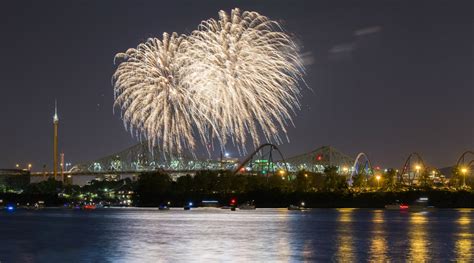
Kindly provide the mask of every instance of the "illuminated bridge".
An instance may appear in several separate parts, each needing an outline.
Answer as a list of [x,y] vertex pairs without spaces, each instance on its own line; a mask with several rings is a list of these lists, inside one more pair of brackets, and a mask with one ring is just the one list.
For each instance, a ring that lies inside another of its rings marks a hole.
[[190,172],[204,170],[231,170],[236,168],[238,159],[225,158],[222,160],[200,159],[192,156],[185,156],[166,158],[156,149],[150,150],[147,145],[142,143],[131,147],[121,152],[110,155],[93,161],[80,164],[72,167],[69,172],[74,173],[101,173],[134,172],[141,172],[161,170],[171,172]]
[[[302,170],[310,172],[322,173],[326,167],[331,166],[337,167],[338,173],[347,177],[350,186],[354,175],[374,176],[375,172],[368,157],[365,153],[360,153],[354,158],[339,151],[331,146],[324,146],[309,152],[286,158],[276,145],[266,143],[262,145],[244,159],[240,160],[236,158],[208,159],[200,159],[193,156],[185,156],[166,158],[156,149],[150,151],[147,145],[142,143],[136,145],[117,153],[92,161],[76,165],[62,174],[65,180],[70,180],[77,185],[78,179],[82,183],[98,178],[105,179],[110,178],[114,179],[119,178],[134,177],[144,172],[162,171],[168,173],[175,178],[179,176],[188,174],[192,175],[199,171],[230,171],[235,174],[268,175],[279,173],[286,174],[293,174]],[[397,170],[397,178],[400,183],[411,184],[417,182],[417,177],[425,170],[430,171],[435,175],[442,175],[440,171],[426,165],[420,155],[416,153],[411,153],[401,169]],[[459,159],[457,163],[457,167],[474,167],[474,151],[466,151]],[[53,173],[31,173],[32,182],[40,181],[50,177]]]
[[354,159],[342,153],[330,146],[323,146],[313,151],[285,159],[278,147],[272,144],[264,144],[256,150],[245,159],[239,162],[239,159],[223,158],[222,160],[200,159],[189,156],[174,157],[165,159],[162,154],[155,149],[150,151],[146,144],[138,144],[123,151],[89,162],[82,163],[72,167],[67,173],[70,174],[104,174],[135,173],[160,170],[175,173],[192,173],[203,170],[227,170],[239,173],[270,174],[280,170],[284,170],[290,172],[296,172],[300,170],[304,170],[312,172],[323,172],[326,166],[348,167],[352,167]]

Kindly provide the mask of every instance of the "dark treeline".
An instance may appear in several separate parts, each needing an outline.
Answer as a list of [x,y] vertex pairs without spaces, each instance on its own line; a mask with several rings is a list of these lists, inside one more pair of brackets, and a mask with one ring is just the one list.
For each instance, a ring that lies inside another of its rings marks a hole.
[[474,193],[470,190],[473,183],[469,178],[466,182],[469,187],[461,187],[463,181],[461,177],[455,175],[448,183],[432,182],[429,176],[421,175],[416,185],[407,186],[400,184],[396,177],[395,171],[391,170],[381,173],[378,180],[373,176],[358,175],[353,178],[353,184],[350,188],[345,177],[337,173],[337,167],[327,167],[324,173],[314,173],[302,171],[290,176],[284,173],[265,176],[235,174],[225,171],[200,171],[193,176],[187,175],[178,177],[174,179],[168,174],[160,171],[141,173],[137,180],[125,179],[116,181],[94,180],[89,185],[81,186],[64,184],[51,178],[42,182],[30,184],[19,193],[5,192],[0,194],[0,198],[5,202],[14,202],[24,204],[36,202],[41,199],[48,205],[55,206],[70,202],[107,202],[115,205],[156,206],[170,202],[172,206],[182,206],[190,202],[198,205],[203,200],[217,200],[222,205],[227,205],[231,199],[237,199],[241,203],[254,200],[258,207],[282,207],[303,202],[309,207],[380,207],[397,201],[410,203],[422,196],[429,197],[431,205],[439,207],[474,207]]
[[410,203],[421,196],[429,197],[432,205],[439,207],[474,207],[474,193],[464,190],[457,190],[455,186],[448,186],[436,185],[432,182],[420,180],[419,185],[408,187],[398,184],[394,171],[386,171],[378,182],[375,177],[355,176],[353,187],[349,187],[344,176],[339,175],[335,167],[326,168],[325,173],[313,173],[302,171],[291,177],[279,174],[266,176],[244,175],[235,175],[229,172],[200,171],[194,176],[189,175],[178,177],[174,182],[169,175],[162,173],[149,173],[140,175],[135,188],[135,204],[141,206],[155,206],[169,202],[177,206],[181,206],[191,201],[196,202],[206,199],[218,200],[222,205],[227,205],[231,199],[235,198],[241,203],[254,200],[259,207],[284,207],[290,204],[298,204],[304,201],[308,207],[382,207],[397,200]]

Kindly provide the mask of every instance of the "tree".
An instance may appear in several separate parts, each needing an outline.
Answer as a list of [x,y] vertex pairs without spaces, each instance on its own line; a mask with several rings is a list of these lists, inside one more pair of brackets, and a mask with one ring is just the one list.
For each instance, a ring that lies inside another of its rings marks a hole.
[[154,173],[144,173],[140,174],[137,183],[136,192],[139,197],[139,202],[143,205],[158,205],[165,200],[166,195],[170,193],[171,183],[172,181],[169,175],[163,173],[158,172]]
[[428,189],[432,187],[433,183],[429,175],[429,170],[428,172],[426,168],[420,175],[419,178],[419,184],[421,188]]
[[189,193],[193,191],[194,191],[194,185],[193,178],[191,175],[187,174],[188,175],[178,177],[175,186],[175,190],[179,193]]
[[226,171],[222,171],[218,176],[217,182],[216,189],[219,193],[223,193],[226,194],[231,192],[232,190],[232,176],[233,176],[230,172]]
[[330,167],[326,167],[324,172],[326,177],[324,183],[324,187],[322,188],[326,191],[331,192],[341,192],[345,190],[347,190],[348,186],[345,177],[340,175],[337,173],[338,169],[337,167],[333,166],[328,166]]
[[244,175],[238,174],[234,175],[231,175],[231,181],[232,191],[234,191],[236,193],[242,193],[247,191],[248,187],[248,177]]
[[200,171],[198,172],[197,172],[193,179],[194,187],[195,192],[202,193],[211,193],[217,191],[217,185],[218,173],[214,171]]
[[450,186],[453,187],[461,188],[463,183],[463,176],[460,168],[456,166],[456,167],[453,168],[452,173],[454,175],[450,178],[449,183]]
[[389,191],[392,191],[398,188],[397,185],[397,174],[396,170],[392,169],[388,169],[385,173],[382,174],[384,188]]
[[54,195],[60,192],[62,192],[63,186],[61,181],[57,181],[53,178],[51,177],[44,181],[37,183],[33,183],[28,185],[24,191],[25,193],[32,194],[47,194]]
[[296,176],[295,180],[292,181],[294,189],[297,192],[307,192],[309,191],[311,186],[310,184],[310,180],[308,177],[308,173],[305,171],[299,171],[296,175]]
[[366,189],[368,185],[367,176],[368,175],[362,174],[357,174],[353,176],[353,180],[352,187],[355,189],[359,191],[362,191]]
[[308,176],[310,185],[310,189],[313,191],[319,191],[323,190],[326,177],[324,174],[320,173],[313,173],[307,172]]
[[284,191],[287,189],[286,185],[287,179],[279,175],[275,174],[268,176],[268,188],[271,190],[277,190]]

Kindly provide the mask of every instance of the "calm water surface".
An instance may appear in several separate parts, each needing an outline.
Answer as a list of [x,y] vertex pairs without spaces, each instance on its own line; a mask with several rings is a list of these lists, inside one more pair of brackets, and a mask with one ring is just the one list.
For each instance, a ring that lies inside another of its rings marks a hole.
[[258,209],[254,211],[232,211],[217,209],[207,209],[159,211],[155,209],[106,209],[89,212],[54,209],[46,209],[42,211],[16,211],[12,213],[0,212],[0,262],[181,262],[186,261],[214,262],[236,261],[240,262],[337,261],[351,262],[370,261],[408,261],[419,262],[474,261],[474,210],[465,209],[441,210],[433,212],[406,212],[364,209],[316,209],[302,212],[283,209]]

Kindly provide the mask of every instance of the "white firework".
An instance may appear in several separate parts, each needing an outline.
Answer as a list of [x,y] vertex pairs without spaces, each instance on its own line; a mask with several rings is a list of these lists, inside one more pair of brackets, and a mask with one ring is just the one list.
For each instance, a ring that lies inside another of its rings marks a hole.
[[175,57],[180,65],[179,74],[196,102],[197,111],[212,119],[211,138],[217,138],[221,143],[222,148],[230,140],[240,149],[245,150],[246,143],[250,141],[255,146],[259,145],[263,140],[281,143],[281,134],[286,135],[286,126],[292,122],[292,115],[299,107],[300,89],[298,83],[302,80],[303,68],[297,47],[289,35],[285,33],[277,22],[255,12],[246,12],[241,13],[239,9],[233,9],[230,15],[223,11],[219,11],[219,20],[211,19],[202,22],[199,26],[183,43],[184,51]]
[[297,48],[290,36],[285,33],[277,22],[255,12],[242,12],[238,9],[233,9],[230,15],[223,11],[219,12],[219,20],[210,19],[201,23],[198,29],[188,37],[164,33],[162,40],[152,38],[134,48],[115,56],[124,60],[118,67],[113,77],[114,82],[115,106],[120,107],[125,127],[139,136],[144,136],[151,147],[158,146],[165,155],[181,154],[184,150],[195,151],[197,136],[205,146],[209,141],[218,140],[222,149],[230,140],[244,152],[246,143],[250,140],[256,147],[263,140],[281,142],[280,134],[286,135],[286,126],[292,122],[292,115],[299,106],[300,89],[298,83],[302,81],[303,67]]
[[125,127],[138,136],[144,136],[151,148],[157,146],[167,155],[181,154],[184,149],[194,150],[196,143],[193,133],[193,127],[200,129],[200,119],[193,114],[189,106],[192,97],[182,83],[178,73],[179,66],[175,58],[180,52],[180,46],[184,40],[184,36],[180,36],[176,33],[171,34],[163,33],[163,39],[151,38],[134,48],[129,49],[124,53],[117,54],[116,58],[123,59],[113,76],[115,100],[114,107],[120,107]]

